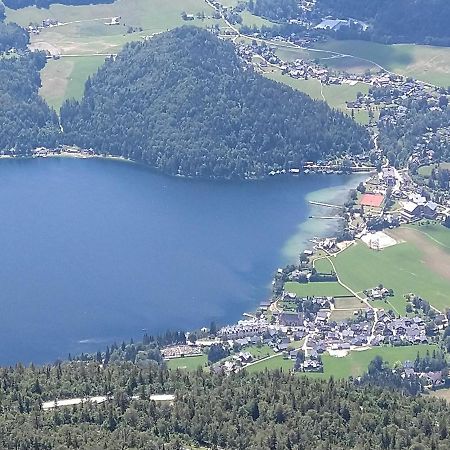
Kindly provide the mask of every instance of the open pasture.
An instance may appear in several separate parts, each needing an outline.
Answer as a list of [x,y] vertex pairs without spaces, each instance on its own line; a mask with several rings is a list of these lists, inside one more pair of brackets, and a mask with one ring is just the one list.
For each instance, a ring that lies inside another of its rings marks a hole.
[[62,58],[58,60],[49,60],[47,64],[41,73],[42,82],[42,86],[40,90],[40,95],[46,100],[49,105],[53,107],[58,111],[63,101],[68,98],[74,98],[78,99],[82,97],[84,90],[84,84],[88,77],[92,74],[103,64],[105,57],[101,56],[85,56],[83,57],[72,57]]
[[295,293],[298,297],[315,296],[342,296],[351,295],[346,289],[336,282],[314,282],[306,283],[290,282],[285,283],[285,291]]
[[414,361],[418,352],[422,356],[426,355],[427,349],[430,353],[438,347],[434,345],[418,345],[416,346],[394,347],[377,347],[361,351],[353,351],[345,357],[336,357],[326,354],[322,355],[322,359],[324,367],[324,373],[311,373],[307,376],[318,378],[328,378],[332,376],[337,379],[360,376],[365,373],[370,363],[376,356],[380,356],[391,365],[397,362],[403,362],[407,360]]
[[[82,94],[87,77],[96,71],[107,55],[118,53],[126,43],[159,33],[187,23],[181,17],[183,11],[193,14],[203,12],[206,16],[205,20],[197,19],[187,22],[190,24],[202,27],[215,24],[223,25],[222,21],[211,19],[213,9],[202,0],[118,0],[111,4],[86,5],[82,6],[67,6],[55,4],[46,9],[31,7],[15,10],[7,9],[7,20],[16,22],[27,27],[30,23],[39,24],[47,18],[56,20],[61,24],[41,30],[39,34],[32,36],[30,48],[46,50],[53,54],[60,55],[62,59],[51,61],[41,73],[42,81],[41,95],[54,107],[58,108],[65,99],[72,97],[79,98]],[[120,25],[109,26],[105,23],[112,17],[120,17]],[[133,32],[129,32],[131,27]]]
[[357,58],[335,58],[328,60],[328,66],[333,67],[336,63],[335,67],[343,70],[359,72],[363,69],[372,70],[378,65],[390,71],[436,85],[446,87],[450,85],[450,48],[408,44],[401,44],[387,45],[367,41],[346,40],[342,41],[331,41],[315,46],[319,49],[330,51],[345,55],[350,55]]
[[[325,101],[333,108],[340,110],[350,116],[352,111],[347,108],[346,101],[355,101],[358,91],[364,94],[368,92],[369,86],[363,83],[359,83],[353,86],[349,85],[322,85],[318,79],[310,79],[306,80],[293,78],[288,75],[282,75],[280,70],[271,70],[263,75],[273,80],[283,83],[308,95],[317,100],[321,100]],[[358,110],[354,110],[354,117],[356,121],[363,124],[367,124],[369,120],[368,111]]]
[[[423,297],[435,307],[442,310],[450,306],[450,300],[448,296],[450,289],[450,277],[435,271],[436,266],[431,265],[423,247],[419,248],[416,242],[403,242],[380,251],[371,250],[361,241],[341,253],[333,260],[337,271],[342,281],[357,292],[382,284],[386,287],[394,290],[394,297],[388,298],[387,310],[390,303],[398,313],[404,314],[406,303],[404,295],[410,293],[414,293]],[[396,231],[395,237],[400,238],[405,232],[401,229]],[[428,247],[433,248],[433,241],[429,240]]]

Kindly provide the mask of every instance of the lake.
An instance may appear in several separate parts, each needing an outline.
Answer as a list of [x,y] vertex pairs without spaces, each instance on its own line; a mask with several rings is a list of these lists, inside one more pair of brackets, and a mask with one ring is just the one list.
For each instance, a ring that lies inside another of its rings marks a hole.
[[253,310],[269,295],[272,275],[278,267],[296,259],[311,237],[328,233],[335,225],[334,221],[307,220],[311,212],[306,200],[313,198],[344,202],[348,189],[360,182],[361,176],[335,176],[283,177],[262,182],[222,183],[169,178],[136,165],[108,160],[52,159],[0,160],[0,287],[0,363],[29,362],[47,362],[73,354],[105,348],[107,344],[141,337],[144,329],[153,334],[170,329],[189,329],[209,325],[213,319],[221,325],[238,320],[243,312]]

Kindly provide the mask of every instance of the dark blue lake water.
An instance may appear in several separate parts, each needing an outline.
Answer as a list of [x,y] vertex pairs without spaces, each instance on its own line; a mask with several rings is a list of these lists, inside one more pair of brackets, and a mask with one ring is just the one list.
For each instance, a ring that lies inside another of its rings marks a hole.
[[310,198],[344,201],[345,192],[359,181],[356,177],[330,176],[288,177],[253,183],[216,183],[169,178],[135,165],[105,160],[43,159],[37,160],[2,160],[0,166],[0,363],[26,362],[44,362],[84,351],[95,351],[116,340],[142,337],[143,328],[154,334],[170,329],[187,329],[209,325],[212,319],[222,324],[239,319],[242,313],[253,309],[268,296],[272,275],[278,266],[293,260],[311,237],[329,232],[332,222],[307,219],[311,212],[306,202]]

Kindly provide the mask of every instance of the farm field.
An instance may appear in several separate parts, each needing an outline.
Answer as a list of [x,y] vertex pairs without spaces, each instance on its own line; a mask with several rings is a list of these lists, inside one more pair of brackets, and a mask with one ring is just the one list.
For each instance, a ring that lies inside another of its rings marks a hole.
[[326,379],[332,376],[336,379],[360,376],[367,370],[369,364],[376,356],[380,356],[391,365],[398,361],[402,362],[406,360],[414,360],[419,352],[423,357],[428,349],[430,353],[438,346],[430,345],[418,345],[416,346],[394,347],[379,347],[361,351],[354,351],[345,357],[340,358],[331,356],[327,354],[322,355],[322,359],[324,367],[324,373],[308,373],[307,376]]
[[[448,294],[450,290],[450,271],[445,277],[445,272],[436,272],[436,264],[443,261],[436,260],[433,266],[431,257],[423,252],[431,252],[440,255],[444,252],[434,245],[432,239],[427,239],[427,247],[418,248],[417,243],[403,242],[380,251],[373,251],[360,241],[333,259],[337,271],[342,281],[357,292],[382,284],[386,287],[394,290],[395,296],[387,299],[399,314],[405,314],[406,303],[403,296],[411,292],[421,296],[427,300],[435,307],[442,310],[450,305]],[[398,239],[405,237],[403,228],[392,234]]]
[[41,72],[42,86],[39,93],[47,102],[47,103],[58,111],[65,99],[72,98],[78,99],[82,97],[84,90],[84,84],[88,77],[97,71],[97,69],[105,62],[105,57],[101,56],[85,56],[83,57],[68,57],[57,60],[49,60],[44,68]]
[[[316,79],[311,79],[305,80],[293,78],[287,75],[282,75],[280,70],[274,70],[264,74],[267,78],[283,83],[308,95],[317,100],[324,100],[333,108],[340,110],[350,116],[351,112],[346,105],[346,101],[354,101],[358,92],[366,94],[369,88],[367,84],[359,83],[353,86],[347,85],[323,85]],[[354,110],[354,117],[356,121],[362,124],[366,124],[369,122],[368,111]]]
[[207,362],[207,355],[200,355],[198,356],[184,357],[178,358],[174,358],[166,361],[167,367],[171,369],[176,369],[195,370],[199,367],[204,367]]
[[[181,17],[183,11],[190,13],[204,12],[207,18],[204,20],[196,19],[188,24],[204,27],[216,24],[223,25],[223,22],[207,17],[212,15],[213,9],[202,0],[118,0],[111,4],[105,4],[78,6],[51,5],[48,9],[29,7],[17,10],[6,9],[7,20],[16,22],[23,26],[27,26],[31,23],[39,23],[48,18],[58,20],[62,25],[51,27],[41,31],[39,35],[32,35],[31,48],[45,50],[62,56],[61,60],[51,61],[48,67],[41,73],[43,83],[42,94],[56,108],[66,99],[72,96],[79,97],[84,88],[84,84],[88,76],[96,71],[99,65],[100,58],[119,52],[126,43],[185,24]],[[111,17],[121,17],[119,26],[104,25]],[[89,60],[85,58],[65,60],[65,57],[88,56],[95,59]],[[130,26],[136,31],[127,33]]]
[[347,41],[330,41],[316,46],[316,48],[354,56],[362,59],[348,58],[343,59],[339,58],[328,60],[328,66],[333,67],[335,63],[337,68],[359,71],[364,68],[369,69],[374,69],[373,62],[390,71],[415,78],[439,86],[447,87],[450,83],[450,47],[435,47],[422,45],[404,44],[387,45],[366,41],[349,40]]
[[340,296],[351,295],[347,290],[336,282],[314,282],[306,283],[290,282],[286,282],[285,285],[285,291],[295,293],[298,297],[311,296]]

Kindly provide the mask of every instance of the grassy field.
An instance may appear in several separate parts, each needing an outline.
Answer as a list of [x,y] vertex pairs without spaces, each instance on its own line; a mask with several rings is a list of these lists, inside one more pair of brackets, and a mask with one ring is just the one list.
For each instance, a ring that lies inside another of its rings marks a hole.
[[[251,13],[247,10],[243,10],[239,15],[241,16],[242,20],[242,25],[245,25],[251,27],[255,26],[259,28],[263,26],[272,26],[273,24],[272,22],[268,20],[258,16],[256,16]],[[227,6],[229,6],[228,3]]]
[[[48,9],[29,7],[17,10],[7,9],[7,20],[13,21],[25,26],[31,23],[41,23],[45,18],[57,19],[62,25],[45,29],[38,35],[32,35],[31,48],[48,50],[71,58],[51,61],[41,74],[43,83],[41,93],[56,109],[67,97],[79,97],[83,91],[85,82],[88,76],[96,71],[106,55],[118,52],[129,41],[140,40],[145,36],[151,35],[186,24],[180,16],[183,11],[190,13],[204,12],[207,18],[204,20],[196,19],[188,24],[203,27],[215,24],[224,25],[223,21],[210,18],[214,10],[202,0],[118,0],[111,4],[105,4],[78,6],[51,5]],[[104,24],[111,17],[121,17],[121,24],[117,26],[108,26]],[[141,31],[127,33],[129,26]],[[99,53],[102,56],[91,56]],[[71,56],[82,56],[76,59]]]
[[[400,314],[405,314],[405,303],[404,295],[412,292],[425,298],[435,307],[442,310],[450,305],[448,294],[450,290],[450,279],[446,278],[431,268],[424,260],[423,251],[407,241],[380,251],[370,250],[363,242],[358,243],[342,253],[333,260],[338,273],[342,281],[357,292],[373,287],[381,283],[386,287],[394,290],[395,297],[389,297],[389,301]],[[433,241],[429,240],[429,246],[433,247]]]
[[350,297],[348,298],[339,298],[335,299],[335,308],[338,309],[352,309],[354,310],[362,308],[366,308],[367,305],[356,297]]
[[248,367],[246,369],[249,373],[263,371],[267,369],[268,370],[282,369],[284,372],[288,372],[293,369],[294,365],[294,361],[292,360],[284,359],[282,355],[279,355],[272,358],[259,362]]
[[307,283],[287,282],[285,285],[285,291],[295,293],[298,297],[311,296],[330,296],[351,295],[348,291],[336,282],[315,282]]
[[376,356],[380,356],[391,365],[399,361],[414,360],[418,352],[424,356],[427,350],[431,352],[438,347],[431,345],[416,345],[418,346],[394,347],[378,347],[363,351],[354,351],[345,357],[340,358],[331,356],[326,354],[322,355],[322,359],[324,367],[324,373],[318,373],[308,374],[308,376],[319,378],[328,378],[332,376],[335,378],[345,378],[359,376],[363,374],[367,369],[369,364]]
[[[349,115],[352,113],[346,106],[346,101],[354,101],[358,92],[367,93],[369,88],[367,84],[359,83],[353,86],[347,85],[321,85],[320,81],[316,79],[311,79],[305,80],[293,78],[287,75],[282,75],[280,71],[275,69],[264,74],[268,78],[288,85],[293,88],[305,93],[317,100],[324,100],[333,108],[338,109]],[[363,124],[367,124],[369,120],[367,111],[354,110],[354,116],[355,120]]]
[[450,163],[447,163],[443,162],[445,163],[422,166],[418,169],[418,173],[422,176],[428,178],[430,177],[433,169],[438,167],[442,169],[446,169],[449,170],[450,168]]
[[255,346],[246,347],[244,351],[249,353],[256,359],[261,359],[274,354],[274,352],[270,346],[266,345],[259,346],[253,345]]
[[84,84],[88,77],[97,71],[98,68],[104,63],[105,57],[101,56],[85,56],[83,57],[67,57],[56,60],[49,60],[47,64],[41,73],[42,81],[42,86],[40,90],[40,95],[53,107],[58,110],[65,99],[70,98],[74,98],[78,99],[82,97],[84,90]]
[[199,367],[204,367],[207,362],[207,355],[200,355],[198,356],[186,357],[170,359],[171,360],[166,361],[168,368],[173,369],[178,369],[195,370]]
[[448,402],[450,402],[450,389],[439,389],[435,391],[431,391],[430,394],[433,397],[445,400]]
[[450,48],[407,44],[386,45],[367,41],[331,41],[316,45],[318,49],[333,51],[346,55],[350,55],[363,59],[347,58],[336,58],[328,60],[328,66],[357,72],[366,69],[373,69],[374,65],[370,62],[361,59],[370,60],[390,71],[415,78],[433,84],[446,87],[450,85]]
[[408,227],[420,232],[421,233],[426,235],[432,242],[440,247],[444,250],[450,252],[450,230],[439,223],[425,220],[413,225],[408,225]]
[[330,317],[330,321],[340,322],[349,319],[356,317],[355,316],[352,310],[333,310],[331,313]]

